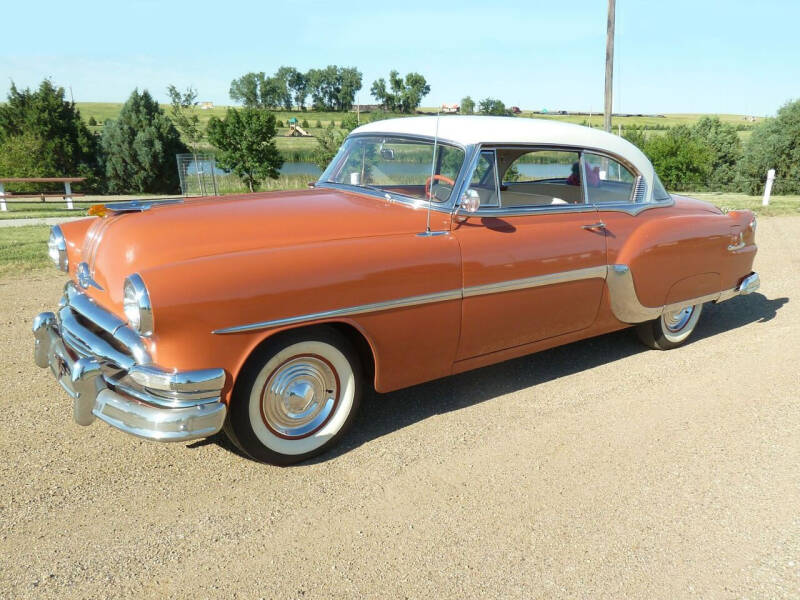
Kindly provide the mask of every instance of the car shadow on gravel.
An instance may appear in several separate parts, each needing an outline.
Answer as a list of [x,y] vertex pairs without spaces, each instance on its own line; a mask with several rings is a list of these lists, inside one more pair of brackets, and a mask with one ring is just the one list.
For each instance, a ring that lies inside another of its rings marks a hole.
[[[325,462],[373,440],[433,416],[462,409],[491,399],[622,359],[649,350],[639,342],[632,328],[568,344],[487,367],[385,394],[369,393],[363,398],[360,412],[349,433],[331,451],[297,466]],[[717,305],[708,303],[690,343],[753,323],[762,323],[774,319],[778,310],[788,302],[788,298],[768,299],[761,294],[755,293]],[[189,444],[190,448],[214,443],[240,456],[247,457],[221,433],[210,438]]]

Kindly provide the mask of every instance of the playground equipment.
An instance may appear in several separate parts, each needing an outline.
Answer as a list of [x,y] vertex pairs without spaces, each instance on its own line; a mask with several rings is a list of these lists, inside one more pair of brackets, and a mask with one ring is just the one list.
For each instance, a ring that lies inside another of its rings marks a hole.
[[293,117],[288,120],[289,128],[289,136],[297,137],[300,136],[310,136],[310,134],[302,128],[300,126],[297,118]]

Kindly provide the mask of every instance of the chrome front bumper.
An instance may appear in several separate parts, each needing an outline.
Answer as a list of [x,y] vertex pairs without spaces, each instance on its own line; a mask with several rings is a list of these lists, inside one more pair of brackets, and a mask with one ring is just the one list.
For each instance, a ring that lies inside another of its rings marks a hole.
[[[33,321],[35,344],[34,359],[39,368],[49,367],[59,383],[73,400],[73,418],[79,425],[90,425],[96,417],[121,430],[145,439],[161,441],[185,441],[209,436],[221,430],[226,414],[226,405],[219,399],[226,377],[223,369],[207,369],[192,371],[169,371],[149,364],[149,355],[138,346],[138,354],[124,351],[133,344],[135,333],[114,315],[106,311],[68,283],[59,313],[46,312],[39,314]],[[129,346],[120,340],[132,341]]]

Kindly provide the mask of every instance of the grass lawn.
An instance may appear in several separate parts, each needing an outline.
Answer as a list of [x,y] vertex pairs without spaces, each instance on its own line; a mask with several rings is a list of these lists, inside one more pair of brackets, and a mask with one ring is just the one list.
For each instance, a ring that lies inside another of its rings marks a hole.
[[771,196],[769,207],[762,206],[762,197],[736,193],[714,192],[681,192],[681,194],[708,201],[723,209],[749,209],[761,216],[793,215],[800,216],[800,196]]
[[6,227],[0,228],[0,276],[23,273],[53,265],[47,254],[47,244],[50,228],[46,226],[25,226],[23,227]]

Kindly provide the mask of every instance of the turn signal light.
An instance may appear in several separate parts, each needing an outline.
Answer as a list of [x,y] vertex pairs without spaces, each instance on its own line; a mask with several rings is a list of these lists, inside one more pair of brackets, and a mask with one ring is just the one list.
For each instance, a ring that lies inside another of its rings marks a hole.
[[108,211],[107,207],[103,204],[97,204],[91,206],[88,210],[88,215],[91,216],[104,217],[107,215]]

